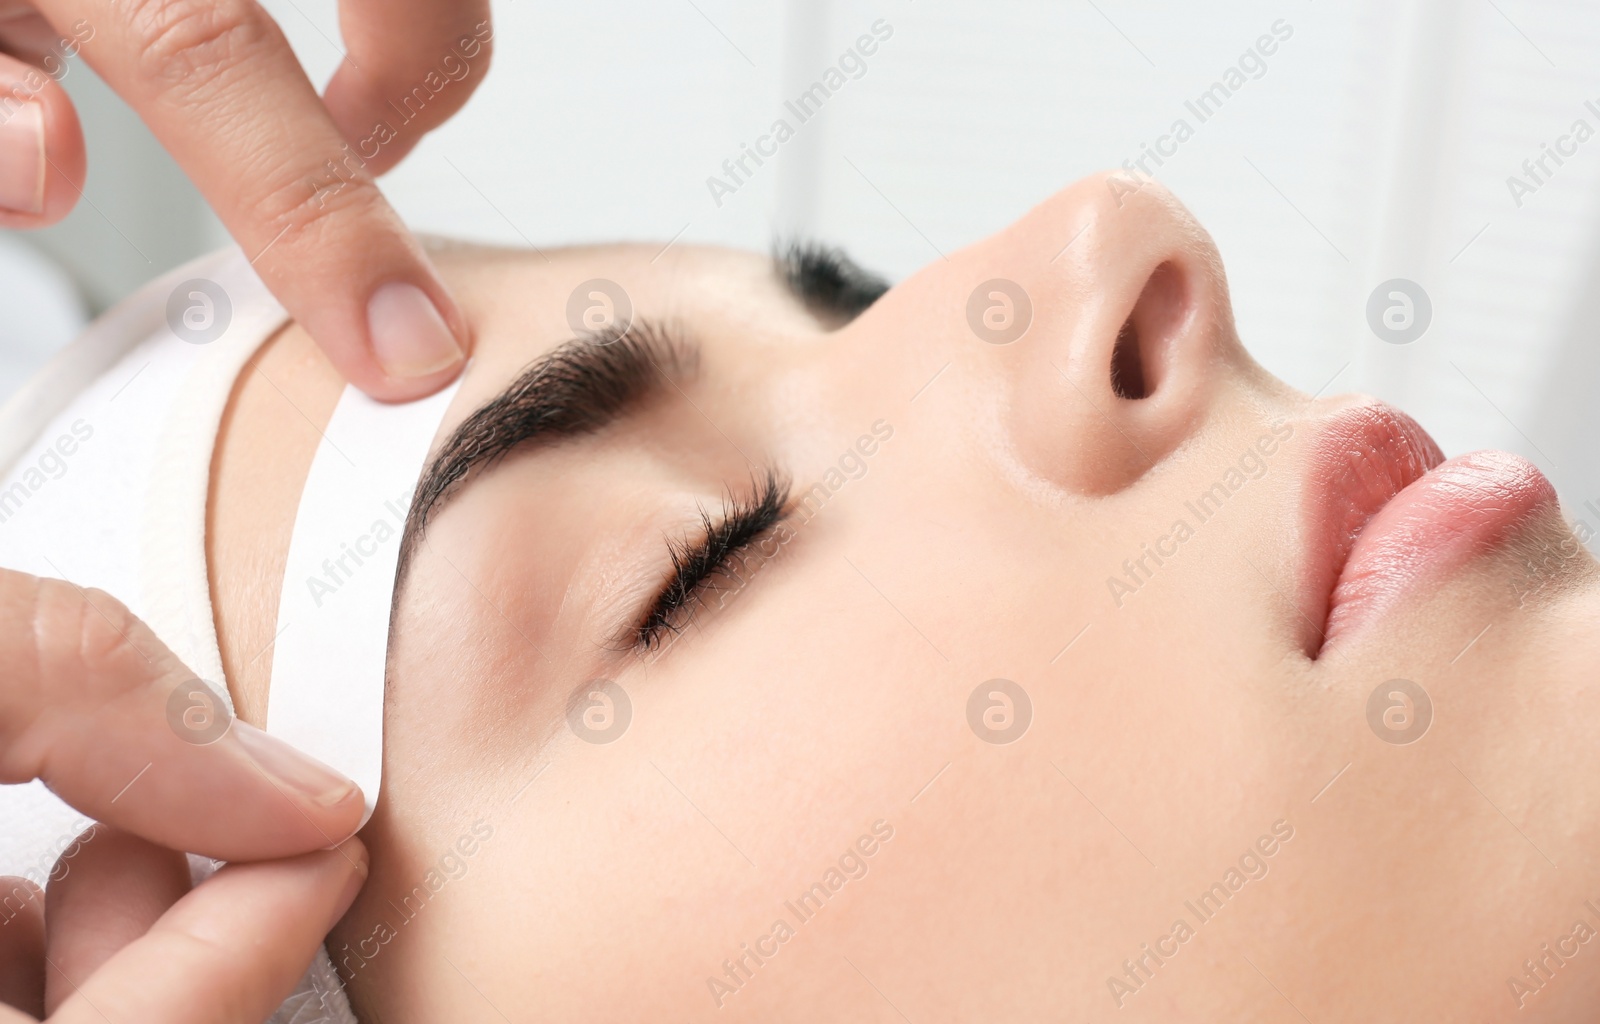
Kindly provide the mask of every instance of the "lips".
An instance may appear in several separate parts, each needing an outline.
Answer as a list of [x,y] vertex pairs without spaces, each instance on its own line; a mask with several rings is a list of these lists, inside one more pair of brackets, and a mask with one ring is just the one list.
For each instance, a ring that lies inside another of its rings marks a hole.
[[1326,623],[1321,635],[1308,645],[1314,651],[1354,632],[1419,583],[1438,578],[1502,544],[1531,514],[1556,502],[1554,489],[1529,461],[1503,452],[1483,451],[1445,460],[1438,446],[1413,419],[1385,405],[1375,403],[1346,410],[1330,421],[1314,442],[1311,483],[1306,492],[1306,513],[1312,548],[1306,598],[1310,621]]

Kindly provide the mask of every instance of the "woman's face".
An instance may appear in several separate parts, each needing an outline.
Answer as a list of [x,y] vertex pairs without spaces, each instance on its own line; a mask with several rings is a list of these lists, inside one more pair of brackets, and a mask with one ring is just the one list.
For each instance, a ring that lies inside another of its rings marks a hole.
[[[1236,340],[1220,259],[1205,232],[1157,185],[1121,196],[1097,177],[1063,191],[996,236],[931,264],[836,330],[788,293],[765,259],[678,246],[439,256],[476,325],[477,355],[443,428],[507,449],[441,493],[411,554],[392,635],[383,802],[368,830],[372,878],[328,945],[359,1010],[371,1021],[902,1020],[1204,1020],[1564,1018],[1600,998],[1600,769],[1596,566],[1567,528],[1544,479],[1509,455],[1440,462],[1434,445],[1404,418],[1360,398],[1307,398],[1257,368]],[[621,306],[595,278],[621,286],[635,327],[618,343],[563,352],[491,413],[467,419],[575,333],[568,311]],[[287,394],[334,394],[305,339],[286,335],[260,358]],[[220,459],[264,443],[245,380]],[[227,649],[270,627],[218,604]],[[229,653],[236,686],[267,669]]]

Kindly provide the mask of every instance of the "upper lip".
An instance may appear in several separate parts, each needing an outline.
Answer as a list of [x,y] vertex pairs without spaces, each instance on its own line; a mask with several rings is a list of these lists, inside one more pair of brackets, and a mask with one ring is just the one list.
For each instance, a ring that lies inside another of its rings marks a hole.
[[1306,582],[1306,618],[1318,628],[1315,637],[1308,637],[1308,649],[1314,654],[1322,645],[1334,590],[1358,537],[1371,519],[1396,496],[1445,460],[1439,446],[1413,418],[1382,402],[1370,402],[1336,412],[1314,439],[1310,466],[1311,476],[1305,495],[1311,555]]

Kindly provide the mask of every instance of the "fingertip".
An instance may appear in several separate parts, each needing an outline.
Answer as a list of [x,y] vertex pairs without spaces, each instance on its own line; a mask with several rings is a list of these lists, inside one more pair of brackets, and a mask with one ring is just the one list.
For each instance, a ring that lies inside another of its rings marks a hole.
[[328,917],[322,927],[322,934],[330,933],[349,910],[366,882],[366,876],[371,869],[371,859],[364,842],[353,835],[343,842],[313,853],[304,854],[296,860],[317,874],[322,897],[319,903],[328,908]]
[[402,402],[426,398],[453,382],[463,371],[470,353],[471,333],[465,319],[445,288],[431,276],[421,284],[402,279],[380,283],[371,292],[364,307],[364,337],[355,345],[321,337],[316,325],[305,325],[343,376],[352,384],[377,401]]
[[287,820],[291,826],[304,825],[315,830],[329,847],[346,840],[358,830],[365,808],[365,797],[357,783],[337,771],[262,730],[236,718],[230,723],[228,734],[251,767],[269,780],[274,790],[297,805],[299,814]]
[[370,856],[364,842],[353,836],[325,853],[338,876],[339,890],[323,929],[324,934],[332,930],[348,911],[366,882],[370,872]]
[[448,314],[440,308],[443,303],[415,283],[392,281],[379,285],[369,298],[366,311],[369,344],[391,392],[417,398],[432,393],[452,380],[460,373],[466,358],[465,347],[450,323]]
[[0,876],[0,1004],[43,1018],[45,1007],[45,977],[43,960],[45,953],[45,897],[43,891],[29,879],[11,876]]
[[86,156],[81,126],[72,102],[58,82],[41,69],[9,56],[0,55],[0,227],[25,229],[44,226],[60,220],[75,206],[85,179]]
[[370,864],[370,852],[363,841],[358,836],[352,836],[339,846],[339,849],[345,853],[356,862],[355,867],[363,878],[366,877]]
[[[20,876],[0,875],[0,905],[4,905],[4,898],[8,896],[18,896],[22,901],[31,903],[33,897],[42,897],[44,893],[41,887],[30,879]],[[6,906],[6,912],[10,912],[13,908]]]
[[327,871],[335,882],[345,885],[353,884],[358,888],[367,879],[370,868],[370,853],[366,845],[359,837],[353,835],[348,838],[323,850],[302,855],[305,859],[318,863],[322,870]]
[[[18,924],[18,932],[0,932],[0,938],[19,936],[36,924],[42,929],[45,913],[45,891],[41,886],[30,879],[18,876],[0,876],[0,928]],[[7,945],[0,940],[0,951]],[[7,958],[0,955],[0,963]]]

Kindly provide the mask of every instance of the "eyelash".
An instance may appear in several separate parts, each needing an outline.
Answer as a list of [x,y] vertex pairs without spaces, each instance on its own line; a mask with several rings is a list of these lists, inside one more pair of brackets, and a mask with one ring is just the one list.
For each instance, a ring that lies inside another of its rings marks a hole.
[[701,507],[701,532],[697,540],[667,541],[673,569],[645,617],[630,631],[629,645],[638,651],[659,649],[667,633],[680,634],[692,618],[695,604],[705,591],[712,589],[718,579],[729,574],[733,558],[767,534],[786,517],[789,500],[789,484],[770,469],[754,480],[752,497],[744,501],[731,497],[725,501],[721,518],[715,520]]

